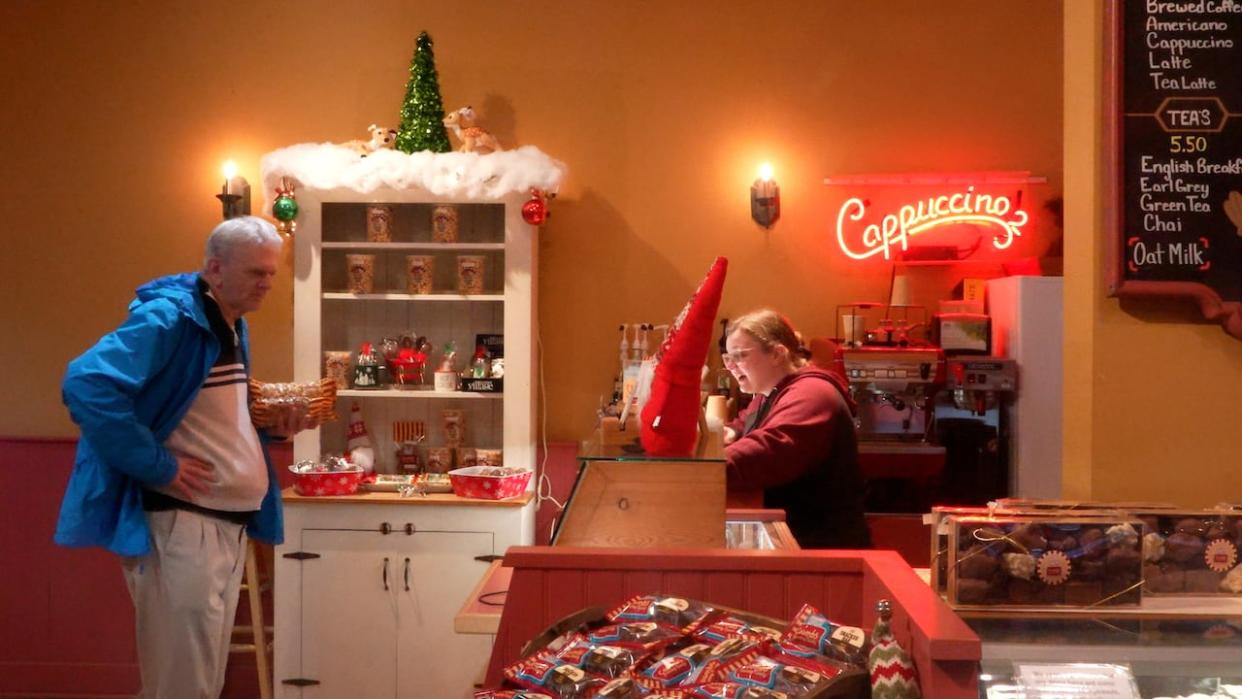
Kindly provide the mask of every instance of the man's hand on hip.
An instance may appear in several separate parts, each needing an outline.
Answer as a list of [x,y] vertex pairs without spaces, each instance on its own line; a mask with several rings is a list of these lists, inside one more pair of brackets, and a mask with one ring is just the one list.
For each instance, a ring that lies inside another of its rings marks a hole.
[[208,491],[209,485],[214,482],[213,475],[214,469],[212,465],[192,457],[181,455],[176,455],[177,465],[177,472],[175,477],[167,486],[168,490],[184,501],[193,502],[197,496],[205,495]]

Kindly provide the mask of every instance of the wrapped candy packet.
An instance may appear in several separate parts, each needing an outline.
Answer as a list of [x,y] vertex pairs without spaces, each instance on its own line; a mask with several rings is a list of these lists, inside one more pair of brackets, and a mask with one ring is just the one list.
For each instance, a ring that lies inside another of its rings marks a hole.
[[729,664],[722,674],[723,681],[757,687],[781,693],[791,698],[807,696],[819,691],[828,685],[831,678],[841,673],[831,670],[827,674],[823,667],[800,659],[787,656],[778,656],[774,658],[765,656],[750,657],[742,656],[735,662]]
[[648,696],[636,682],[632,678],[626,677],[620,677],[612,680],[606,685],[595,695],[595,699],[642,699]]
[[815,651],[822,655],[862,667],[866,664],[866,634],[862,629],[833,622],[813,606],[804,604],[780,638],[781,646],[795,646]]
[[787,694],[761,687],[729,682],[708,683],[685,689],[677,699],[789,699]]
[[596,675],[611,679],[619,677],[626,674],[647,659],[649,653],[640,649],[593,643],[583,636],[575,635],[565,645],[555,652],[554,657],[563,663],[574,665]]
[[612,610],[606,615],[608,620],[619,623],[639,621],[652,621],[664,623],[674,627],[684,634],[690,634],[715,612],[712,607],[702,602],[677,597],[658,594],[648,594],[634,597]]
[[657,652],[684,639],[679,630],[669,625],[657,622],[646,621],[607,625],[587,632],[586,637],[590,642],[630,648],[640,648],[648,652]]
[[712,647],[706,644],[694,644],[671,653],[653,663],[645,669],[635,679],[642,687],[653,690],[672,688],[696,683],[700,674],[710,659]]
[[781,636],[781,631],[764,626],[754,625],[740,618],[726,614],[711,620],[704,624],[692,634],[695,639],[703,642],[716,643],[732,638],[743,637],[750,637],[760,640],[764,639],[779,640]]
[[477,690],[473,695],[473,699],[554,699],[551,695],[523,689],[522,690],[498,689]]
[[505,668],[503,674],[512,683],[548,694],[554,699],[591,699],[608,683],[606,679],[592,674],[572,664],[565,663],[555,656],[545,652],[541,652],[523,659]]

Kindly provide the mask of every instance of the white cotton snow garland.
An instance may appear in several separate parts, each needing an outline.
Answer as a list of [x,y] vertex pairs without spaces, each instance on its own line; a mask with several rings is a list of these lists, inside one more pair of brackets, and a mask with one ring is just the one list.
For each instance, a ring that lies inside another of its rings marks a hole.
[[408,154],[392,150],[379,150],[363,158],[352,149],[330,143],[293,145],[267,153],[262,157],[260,165],[264,191],[264,213],[270,213],[275,191],[282,178],[292,178],[302,188],[321,190],[345,189],[364,195],[381,188],[401,190],[422,189],[436,196],[460,199],[498,199],[515,192],[526,192],[532,188],[553,192],[557,190],[567,171],[567,166],[531,145],[489,154],[419,152]]

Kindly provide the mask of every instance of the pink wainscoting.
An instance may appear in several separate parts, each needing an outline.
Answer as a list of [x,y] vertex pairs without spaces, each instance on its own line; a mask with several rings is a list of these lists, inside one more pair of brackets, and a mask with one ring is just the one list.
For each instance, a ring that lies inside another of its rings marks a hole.
[[[132,697],[138,688],[133,631],[132,608],[115,555],[96,549],[66,549],[51,543],[61,497],[71,469],[76,439],[0,438],[0,697]],[[224,697],[240,699],[258,696],[253,656],[238,654],[231,659]],[[273,451],[274,460],[283,467],[291,461],[291,447],[279,444]]]

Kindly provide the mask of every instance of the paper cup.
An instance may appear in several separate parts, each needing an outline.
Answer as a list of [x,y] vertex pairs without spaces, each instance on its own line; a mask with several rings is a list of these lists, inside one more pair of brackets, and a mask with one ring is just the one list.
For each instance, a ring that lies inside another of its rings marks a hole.
[[372,294],[374,282],[374,271],[375,255],[369,254],[348,254],[346,258],[347,288],[349,292],[357,294]]
[[411,294],[428,294],[432,292],[433,285],[435,257],[430,255],[406,255],[407,292]]
[[432,212],[432,242],[449,243],[457,242],[458,237],[458,230],[459,216],[457,208],[453,206],[436,206]]
[[446,445],[453,447],[457,447],[461,446],[465,439],[465,432],[464,411],[460,409],[445,409],[441,411],[444,440]]
[[336,385],[338,390],[345,390],[349,388],[349,377],[352,355],[351,351],[324,351],[324,377],[332,379]]
[[453,452],[451,448],[445,447],[432,447],[427,449],[427,459],[424,471],[428,473],[446,473],[452,469],[452,458]]
[[458,291],[462,294],[481,294],[483,290],[483,282],[485,271],[485,257],[480,255],[458,255],[457,263]]
[[458,389],[458,381],[459,377],[456,371],[434,371],[433,384],[434,390],[438,392],[456,392]]
[[367,205],[366,210],[366,218],[367,238],[368,242],[391,242],[392,236],[393,207],[386,205]]
[[478,466],[478,461],[477,450],[473,448],[462,447],[455,450],[455,458],[456,468],[464,468]]

